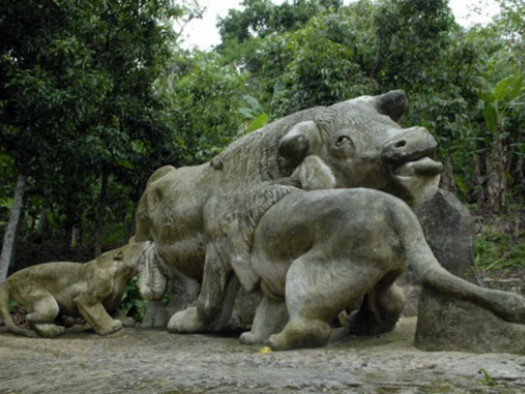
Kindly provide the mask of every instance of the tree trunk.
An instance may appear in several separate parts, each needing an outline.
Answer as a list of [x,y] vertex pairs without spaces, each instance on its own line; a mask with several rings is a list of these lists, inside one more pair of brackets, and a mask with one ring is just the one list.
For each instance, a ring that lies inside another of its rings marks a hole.
[[498,213],[505,207],[505,197],[507,189],[507,179],[505,170],[506,166],[503,145],[498,132],[496,132],[493,141],[493,145],[490,153],[487,157],[488,161],[487,166],[487,187],[488,205],[493,212]]
[[42,243],[44,239],[45,235],[45,231],[47,227],[47,217],[49,209],[49,206],[46,200],[44,203],[39,215],[38,225],[37,226],[35,234],[33,238],[33,242],[38,243]]
[[107,168],[103,168],[102,175],[102,182],[100,196],[99,207],[99,211],[95,231],[95,257],[99,256],[102,251],[102,243],[104,224],[104,219],[107,202],[108,182],[108,178],[109,176]]
[[23,198],[25,193],[26,179],[26,175],[20,173],[17,178],[12,206],[8,223],[5,232],[3,240],[2,249],[0,256],[0,284],[4,282],[7,276],[9,267],[14,258],[14,249],[18,227],[22,212],[23,206]]
[[447,154],[446,162],[443,171],[441,175],[441,182],[440,187],[456,195],[457,195],[457,189],[451,161],[450,155]]

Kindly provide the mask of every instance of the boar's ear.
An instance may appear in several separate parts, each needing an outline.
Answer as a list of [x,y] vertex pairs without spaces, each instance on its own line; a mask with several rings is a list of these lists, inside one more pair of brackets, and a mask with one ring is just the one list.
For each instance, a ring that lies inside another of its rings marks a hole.
[[293,126],[281,139],[279,145],[279,154],[294,163],[300,163],[307,154],[320,143],[320,133],[315,121],[304,121]]
[[381,95],[374,97],[375,101],[375,106],[379,113],[389,116],[393,120],[397,122],[402,115],[406,112],[407,108],[407,100],[405,92],[402,90],[393,90]]

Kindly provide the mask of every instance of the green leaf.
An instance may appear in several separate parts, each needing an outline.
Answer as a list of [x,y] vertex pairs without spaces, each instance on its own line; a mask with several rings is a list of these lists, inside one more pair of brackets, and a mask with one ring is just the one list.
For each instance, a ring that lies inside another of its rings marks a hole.
[[487,92],[481,92],[480,95],[481,100],[485,103],[491,103],[497,100],[493,92],[489,91],[485,91]]
[[485,121],[486,125],[488,129],[491,133],[495,133],[497,128],[498,122],[498,116],[496,108],[492,103],[488,103],[485,107],[483,111],[483,117]]
[[118,164],[119,166],[130,170],[134,168],[133,164],[127,160],[124,159],[124,160],[119,161]]
[[239,108],[237,110],[238,114],[239,113],[245,117],[249,119],[252,119],[253,117],[252,111],[249,108],[243,107]]
[[251,109],[256,110],[260,107],[259,101],[254,97],[250,95],[244,95],[243,97],[251,108]]
[[246,131],[246,133],[249,133],[254,131],[264,126],[267,122],[269,117],[267,113],[263,113],[252,122]]
[[511,101],[515,99],[521,94],[522,94],[524,87],[523,81],[523,77],[519,75],[516,75],[508,93],[508,99]]
[[494,96],[496,101],[499,102],[503,101],[513,86],[515,82],[515,78],[513,77],[508,77],[498,82],[494,89]]

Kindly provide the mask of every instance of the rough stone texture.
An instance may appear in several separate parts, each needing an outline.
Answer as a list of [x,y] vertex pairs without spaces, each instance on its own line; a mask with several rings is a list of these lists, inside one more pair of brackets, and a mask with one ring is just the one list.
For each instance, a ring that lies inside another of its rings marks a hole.
[[[427,353],[413,347],[415,318],[405,318],[400,321],[393,332],[376,337],[362,337],[334,336],[327,348],[302,350],[265,354],[259,353],[259,347],[239,345],[237,338],[223,336],[170,334],[164,331],[125,329],[108,337],[101,338],[94,334],[82,334],[68,333],[60,338],[35,340],[5,334],[0,336],[0,393],[72,393],[115,394],[128,393],[373,393],[523,393],[525,386],[525,356],[506,354],[475,354],[460,352]],[[482,368],[491,376],[493,387],[478,371]]]
[[466,351],[483,353],[490,352],[505,352],[519,354],[525,354],[525,325],[506,322],[485,309],[466,301],[444,295],[434,290],[423,287],[420,301],[415,343],[420,350],[435,351]]
[[[441,265],[451,273],[472,283],[482,284],[474,266],[473,248],[474,230],[474,221],[467,207],[462,204],[453,194],[443,189],[439,189],[434,198],[416,209],[415,211],[423,229],[426,240]],[[420,289],[419,283],[410,266],[398,282],[402,288],[406,297],[406,303],[403,315],[408,316],[413,316],[417,314]]]
[[209,163],[176,169],[170,166],[160,168],[150,177],[137,208],[136,241],[153,241],[154,246],[146,261],[147,269],[143,270],[140,280],[141,294],[150,301],[163,298],[168,278],[173,270],[200,283],[201,289],[195,304],[173,315],[168,322],[168,330],[177,333],[216,332],[227,323],[237,280],[247,291],[256,288],[261,280],[251,264],[250,252],[254,242],[254,232],[261,219],[276,203],[296,194],[307,194],[314,189],[353,188],[364,187],[388,192],[415,206],[433,197],[438,187],[442,165],[432,159],[437,143],[431,134],[422,127],[401,128],[396,122],[408,106],[403,91],[392,91],[379,96],[364,96],[325,107],[315,107],[287,116],[236,140]]
[[442,266],[454,275],[476,284],[481,283],[473,265],[473,253],[474,221],[467,207],[460,202],[453,194],[443,189],[439,189],[434,198],[417,209],[416,214],[423,228],[426,240]]

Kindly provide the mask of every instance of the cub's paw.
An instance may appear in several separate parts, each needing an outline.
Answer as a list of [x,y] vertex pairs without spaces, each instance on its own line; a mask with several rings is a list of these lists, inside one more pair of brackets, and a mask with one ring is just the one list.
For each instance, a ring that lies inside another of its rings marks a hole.
[[36,329],[40,336],[48,338],[52,338],[60,335],[64,333],[65,331],[65,327],[56,325],[54,324],[35,324],[34,327]]
[[130,328],[135,326],[136,324],[136,322],[134,318],[132,317],[125,316],[118,319],[119,320],[122,322],[123,327]]
[[170,319],[167,327],[169,332],[174,333],[195,333],[204,331],[206,327],[199,317],[198,312],[196,307],[189,307],[186,309],[178,312],[173,315]]
[[98,334],[103,336],[108,335],[120,330],[123,326],[122,322],[119,320],[112,320],[112,322],[108,327],[104,327],[96,331],[97,333]]

